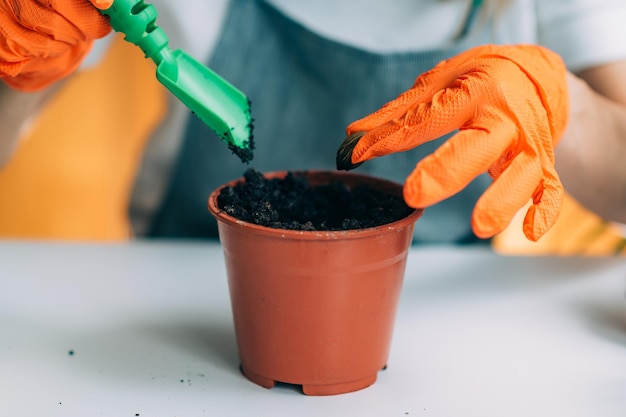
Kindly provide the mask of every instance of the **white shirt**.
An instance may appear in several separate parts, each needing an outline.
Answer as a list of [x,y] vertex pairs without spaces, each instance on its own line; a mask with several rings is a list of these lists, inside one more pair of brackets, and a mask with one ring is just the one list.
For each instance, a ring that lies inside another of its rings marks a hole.
[[[335,40],[375,52],[412,51],[436,48],[446,44],[457,33],[469,6],[469,0],[395,0],[388,2],[377,0],[267,0],[285,13],[317,33]],[[508,5],[497,17],[494,27],[494,41],[498,43],[539,43],[560,54],[570,69],[574,71],[587,67],[626,58],[626,0],[509,0]],[[208,59],[220,33],[221,25],[230,0],[152,0],[160,14],[156,22],[167,32],[172,48],[181,48],[202,61]]]

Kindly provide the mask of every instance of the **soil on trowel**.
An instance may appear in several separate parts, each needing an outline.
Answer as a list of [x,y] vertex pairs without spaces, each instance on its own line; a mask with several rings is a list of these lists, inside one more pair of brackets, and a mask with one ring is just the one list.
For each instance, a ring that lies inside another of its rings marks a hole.
[[314,231],[333,231],[368,228],[390,223],[405,217],[415,210],[405,204],[401,196],[393,195],[365,184],[350,188],[338,181],[321,185],[311,186],[304,173],[288,172],[284,178],[265,178],[261,172],[251,168],[244,173],[244,181],[224,188],[217,198],[218,207],[237,219],[268,227],[282,229]]

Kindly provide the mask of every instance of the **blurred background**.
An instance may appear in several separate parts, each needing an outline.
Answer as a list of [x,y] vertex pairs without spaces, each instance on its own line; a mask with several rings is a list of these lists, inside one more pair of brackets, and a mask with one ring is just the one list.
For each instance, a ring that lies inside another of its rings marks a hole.
[[[166,91],[154,78],[154,64],[145,58],[139,49],[117,36],[103,60],[98,66],[81,72],[72,77],[23,138],[14,156],[0,172],[0,238],[73,241],[126,241],[134,238],[128,218],[128,203],[133,181],[147,139],[166,112]],[[522,255],[564,255],[609,256],[626,253],[626,240],[621,226],[607,222],[586,210],[567,195],[562,212],[555,226],[536,243],[528,241],[522,234],[523,209],[505,231],[491,240],[494,250],[503,254]],[[89,103],[89,111],[84,111],[85,103]],[[113,84],[120,88],[106,88]]]

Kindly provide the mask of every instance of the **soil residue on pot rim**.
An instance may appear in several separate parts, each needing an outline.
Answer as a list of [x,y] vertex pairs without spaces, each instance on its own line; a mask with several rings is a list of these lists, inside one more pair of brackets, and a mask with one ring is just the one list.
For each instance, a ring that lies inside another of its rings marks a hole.
[[369,228],[386,224],[402,219],[412,213],[414,209],[406,205],[401,196],[391,194],[367,184],[360,184],[351,188],[339,181],[314,186],[310,184],[304,173],[288,172],[284,178],[266,178],[257,170],[250,168],[244,172],[244,180],[232,186],[224,187],[217,198],[217,206],[228,214],[238,219],[263,226],[279,229],[314,231],[334,231]]

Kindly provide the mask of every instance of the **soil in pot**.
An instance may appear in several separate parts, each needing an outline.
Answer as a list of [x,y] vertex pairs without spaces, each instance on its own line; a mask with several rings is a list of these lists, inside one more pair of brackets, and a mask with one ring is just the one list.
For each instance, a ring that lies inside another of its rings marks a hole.
[[311,184],[303,172],[288,172],[285,177],[266,178],[257,170],[250,168],[244,174],[244,181],[223,188],[217,200],[218,207],[235,218],[263,226],[280,229],[319,231],[332,231],[368,228],[390,223],[407,216],[415,210],[406,205],[401,196],[391,194],[367,184],[359,184],[351,188],[339,181],[317,185]]

